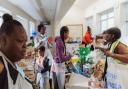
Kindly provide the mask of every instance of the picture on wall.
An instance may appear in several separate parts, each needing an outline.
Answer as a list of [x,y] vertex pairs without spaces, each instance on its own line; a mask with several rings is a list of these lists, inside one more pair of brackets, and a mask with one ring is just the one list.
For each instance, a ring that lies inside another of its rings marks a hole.
[[70,42],[71,41],[78,41],[76,42],[80,41],[78,42],[82,41],[83,33],[83,25],[81,24],[73,24],[71,25],[67,25],[69,29]]

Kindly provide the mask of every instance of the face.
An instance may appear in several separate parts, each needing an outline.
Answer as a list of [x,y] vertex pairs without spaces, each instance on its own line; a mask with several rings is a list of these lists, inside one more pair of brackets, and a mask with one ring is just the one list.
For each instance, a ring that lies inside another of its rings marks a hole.
[[46,30],[42,27],[41,28],[40,32],[43,36],[44,35]]
[[27,36],[25,31],[23,27],[19,26],[16,26],[14,31],[13,32],[13,33],[8,36],[5,37],[5,44],[4,48],[6,56],[13,62],[15,62],[19,61],[23,58],[24,58],[26,50],[26,46]]
[[64,35],[64,39],[66,40],[69,36],[69,32],[65,32]]
[[44,57],[44,51],[39,50],[39,52],[40,56]]
[[107,43],[112,42],[112,41],[114,37],[113,35],[109,34],[105,33],[107,34],[104,34],[104,39],[105,39]]

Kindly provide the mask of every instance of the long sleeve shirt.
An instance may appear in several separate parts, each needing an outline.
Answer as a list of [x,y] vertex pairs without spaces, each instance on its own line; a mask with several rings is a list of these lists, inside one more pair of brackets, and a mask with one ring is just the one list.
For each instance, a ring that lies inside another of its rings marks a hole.
[[54,55],[55,53],[54,58],[54,63],[53,61],[51,70],[54,72],[64,72],[65,68],[65,63],[64,62],[68,61],[71,57],[71,55],[66,55],[65,52],[65,47],[63,42],[61,38],[62,37],[56,37],[55,40],[55,46]]
[[68,61],[71,57],[71,56],[66,54],[65,51],[66,50],[63,42],[60,37],[56,37],[55,40],[55,47],[56,45],[55,50],[55,54],[54,58],[57,63],[62,63]]
[[42,35],[43,34],[38,34],[35,38],[34,40],[35,48],[38,48],[43,45],[46,49],[49,48],[48,43],[48,39],[47,41],[48,38],[46,34]]
[[44,46],[46,50],[45,49],[45,54],[50,60],[49,64],[50,63],[51,66],[53,59],[53,57],[49,48],[48,38],[46,34],[43,35],[39,33],[35,38],[34,40],[35,48],[39,48],[40,46]]
[[88,32],[87,31],[84,37],[83,36],[82,43],[83,41],[85,45],[86,44],[92,43],[93,39],[91,36],[92,35]]

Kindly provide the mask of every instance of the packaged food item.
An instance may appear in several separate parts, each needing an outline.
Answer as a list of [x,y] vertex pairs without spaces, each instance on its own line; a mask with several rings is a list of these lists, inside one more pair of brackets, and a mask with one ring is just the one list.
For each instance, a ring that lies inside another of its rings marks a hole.
[[100,79],[101,81],[104,70],[105,62],[102,58],[101,61],[100,59],[96,65],[95,65],[93,69],[93,73],[94,77],[98,79],[99,81]]
[[105,85],[105,82],[104,81],[100,81],[96,79],[90,79],[88,82],[88,87],[89,85],[90,89],[96,89],[94,88],[98,89],[96,88],[100,89],[104,89]]

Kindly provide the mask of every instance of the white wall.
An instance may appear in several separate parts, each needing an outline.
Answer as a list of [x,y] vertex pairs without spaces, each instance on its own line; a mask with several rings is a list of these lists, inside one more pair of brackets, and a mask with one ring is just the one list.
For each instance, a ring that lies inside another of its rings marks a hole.
[[55,22],[54,23],[56,28],[57,23],[58,25],[62,19],[70,8],[75,1],[76,0],[58,0],[57,5],[55,17]]
[[116,0],[100,0],[95,3],[91,5],[89,5],[91,6],[87,8],[85,12],[85,16],[84,14],[85,19],[92,16],[93,18],[93,33],[95,33],[95,35],[100,33],[101,32],[100,29],[100,23],[99,14],[102,12],[111,8],[113,8],[115,1]]
[[77,6],[73,5],[71,8],[66,14],[58,25],[56,25],[55,30],[56,28],[55,33],[55,35],[59,35],[59,32],[61,31],[59,31],[62,26],[67,25],[80,24],[82,24],[84,28],[84,10],[80,8]]
[[12,12],[12,14],[17,15],[15,14],[25,17],[23,18],[27,18],[27,19],[32,21],[35,22],[35,20],[30,16],[23,11],[12,4],[10,3],[6,0],[0,0],[0,6],[5,8]]
[[[59,34],[59,30],[61,26],[65,25],[74,24],[83,24],[83,33],[85,33],[87,25],[86,24],[86,18],[93,16],[93,29],[92,27],[94,35],[99,33],[101,32],[100,29],[99,22],[99,18],[98,14],[108,9],[113,7],[113,5],[115,9],[116,7],[118,11],[119,7],[118,9],[118,3],[115,2],[118,0],[97,0],[97,2],[91,5],[87,8],[84,8],[84,9],[79,6],[75,5],[74,4],[64,17],[58,25],[55,25],[55,29],[56,29],[55,31],[55,35],[58,35]],[[114,24],[118,24],[119,23],[119,19],[115,20],[116,23]],[[117,18],[119,13],[115,13],[117,14]],[[86,1],[85,2],[86,4]]]
[[[30,36],[29,20],[30,21],[31,21],[36,24],[37,23],[36,20],[35,20],[30,16],[23,11],[12,4],[6,0],[0,0],[0,7],[5,8],[5,12],[10,12],[10,14],[12,14],[15,19],[16,15],[18,15],[26,19],[27,19],[27,24],[28,22],[27,26],[25,23],[25,25],[28,27],[25,29],[28,35],[28,40]],[[3,10],[4,10],[4,9],[3,8]],[[6,9],[7,9],[7,10],[6,11]]]
[[52,21],[51,24],[46,26],[46,32],[48,36],[52,36],[53,38],[54,34],[54,26]]
[[125,35],[125,32],[123,28],[124,28],[123,24],[124,26],[124,16],[123,12],[124,14],[124,9],[123,4],[127,1],[128,1],[128,0],[98,0],[100,1],[98,1],[90,6],[90,7],[87,8],[84,15],[85,19],[89,17],[93,16],[93,25],[94,33],[97,34],[101,33],[100,28],[99,14],[106,10],[113,8],[114,8],[115,18],[115,26],[119,27],[122,31],[122,34]]
[[113,8],[115,16],[114,18],[115,18],[114,22],[115,26],[120,28],[122,32],[122,35],[125,36],[126,36],[126,31],[124,23],[125,25],[125,19],[126,19],[124,15],[125,12],[127,11],[124,6],[125,3],[128,2],[128,0],[97,0],[97,3],[96,1],[93,5],[92,3],[87,9],[86,7],[84,12],[82,8],[80,8],[80,6],[73,5],[71,8],[64,17],[58,25],[55,25],[55,35],[59,35],[59,31],[61,26],[65,25],[74,24],[83,24],[84,28],[84,33],[86,30],[86,18],[93,17],[93,28],[92,26],[93,33],[94,35],[99,34],[101,33],[100,26],[100,14],[105,11],[109,9],[112,9]]

